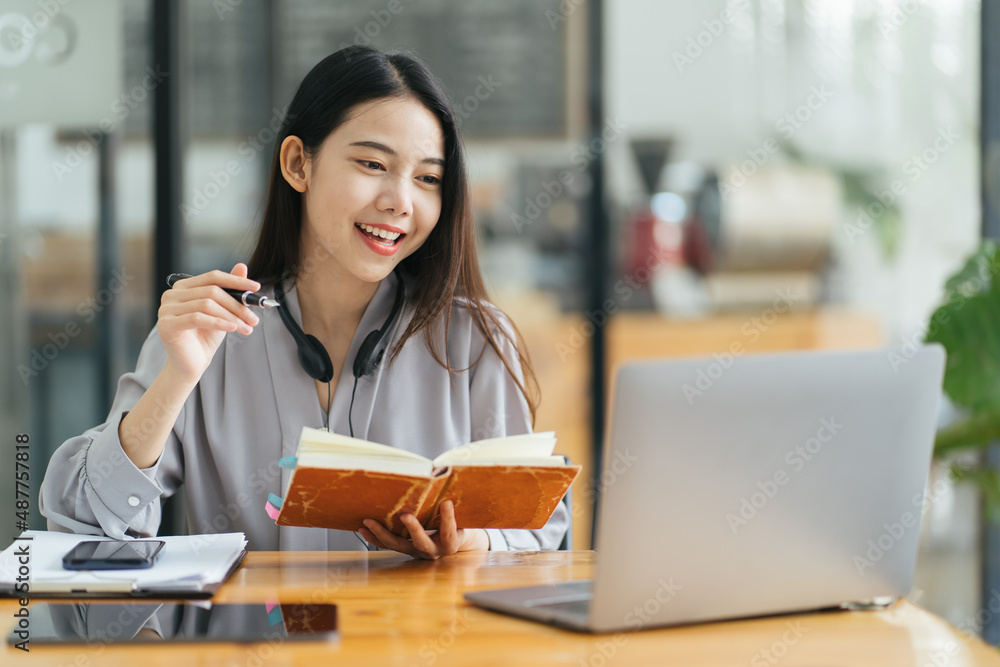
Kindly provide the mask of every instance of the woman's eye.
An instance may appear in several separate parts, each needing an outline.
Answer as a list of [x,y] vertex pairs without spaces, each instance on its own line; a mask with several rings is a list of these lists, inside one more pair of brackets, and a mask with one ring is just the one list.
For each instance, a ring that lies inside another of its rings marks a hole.
[[438,185],[442,182],[438,177],[429,175],[420,177],[421,180],[426,183],[432,185]]
[[382,165],[376,161],[364,160],[359,160],[359,163],[365,167],[372,170],[382,170]]

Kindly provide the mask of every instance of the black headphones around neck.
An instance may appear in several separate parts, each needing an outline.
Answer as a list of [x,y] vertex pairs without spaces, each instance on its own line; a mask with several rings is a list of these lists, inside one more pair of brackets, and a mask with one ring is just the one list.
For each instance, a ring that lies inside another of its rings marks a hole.
[[[292,316],[285,304],[285,297],[282,282],[277,281],[274,288],[275,299],[282,305],[277,309],[284,324],[296,342],[300,364],[309,376],[321,382],[331,382],[334,374],[334,367],[329,355],[320,341],[316,337],[305,333]],[[354,360],[353,373],[355,380],[372,373],[380,365],[385,349],[373,353],[399,317],[405,298],[405,288],[402,278],[397,277],[398,284],[392,310],[381,328],[370,332],[363,341]]]

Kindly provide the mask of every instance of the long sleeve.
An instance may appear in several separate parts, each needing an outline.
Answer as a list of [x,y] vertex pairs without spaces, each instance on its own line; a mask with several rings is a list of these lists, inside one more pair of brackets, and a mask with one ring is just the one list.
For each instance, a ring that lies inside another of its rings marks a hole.
[[174,493],[183,476],[176,456],[178,425],[184,422],[183,409],[170,435],[163,454],[153,467],[139,470],[123,451],[118,430],[122,418],[137,402],[165,365],[166,354],[155,327],[143,345],[135,371],[120,377],[115,398],[107,420],[102,424],[64,442],[52,456],[40,489],[39,502],[41,514],[47,518],[48,529],[82,534],[105,535],[119,539],[129,536],[154,536],[158,530],[161,512],[160,496]]
[[[526,399],[494,350],[488,344],[480,361],[473,369],[470,384],[470,406],[472,418],[472,440],[523,434],[532,432],[530,410]],[[487,529],[491,550],[552,550],[557,549],[568,529],[570,517],[565,504],[560,503],[544,527],[536,530]],[[505,357],[518,375],[518,379],[523,381],[517,350],[509,338],[510,332],[508,328],[508,335],[499,335],[497,338]]]
[[[324,420],[313,379],[301,370],[295,343],[276,312],[266,312],[250,337],[230,332],[186,402],[169,435],[162,456],[151,468],[139,470],[124,453],[117,433],[123,415],[132,409],[166,364],[166,353],[155,328],[144,344],[135,371],[122,377],[106,422],[62,444],[53,455],[41,487],[40,508],[51,530],[111,536],[155,535],[160,525],[160,499],[183,490],[190,533],[244,532],[253,550],[348,550],[364,548],[353,532],[277,525],[264,509],[269,494],[283,495],[292,472],[277,465],[281,457],[294,456],[303,426],[319,427]],[[528,404],[493,349],[484,350],[484,339],[463,308],[455,307],[449,340],[451,368],[470,370],[453,374],[432,358],[422,335],[407,341],[395,362],[385,363],[355,386],[353,374],[343,372],[334,391],[330,423],[335,431],[346,434],[352,427],[358,437],[404,449],[431,459],[471,440],[531,431]],[[492,549],[556,549],[569,524],[565,508],[560,506],[546,526],[537,531],[490,530]],[[384,281],[368,306],[347,356],[354,359],[366,335],[384,323],[393,303],[396,281]],[[294,284],[289,286],[283,306],[300,319]],[[515,345],[505,340],[503,353],[520,371]]]

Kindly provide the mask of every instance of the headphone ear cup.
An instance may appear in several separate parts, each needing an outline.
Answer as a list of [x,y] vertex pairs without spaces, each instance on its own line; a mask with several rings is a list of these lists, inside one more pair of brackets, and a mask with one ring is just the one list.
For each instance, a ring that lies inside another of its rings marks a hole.
[[353,370],[355,378],[359,378],[365,375],[372,373],[377,367],[382,357],[381,352],[373,360],[371,357],[381,338],[382,334],[377,330],[369,333],[361,345],[354,361]]
[[[320,341],[312,335],[305,334],[294,320],[286,308],[282,306],[278,311],[284,325],[295,341],[300,364],[309,376],[322,382],[329,382],[333,379],[334,368],[329,355]],[[285,302],[285,294],[280,280],[274,287],[275,296],[280,305]]]
[[354,377],[358,379],[363,376],[370,374],[378,367],[383,357],[385,350],[380,350],[377,355],[373,355],[382,339],[392,327],[400,315],[405,298],[405,286],[401,279],[398,283],[394,304],[386,321],[380,330],[371,331],[362,343],[355,358],[353,366]]
[[318,339],[311,335],[304,334],[305,344],[298,344],[298,357],[303,368],[313,378],[325,383],[332,380],[334,372],[333,364],[327,352]]

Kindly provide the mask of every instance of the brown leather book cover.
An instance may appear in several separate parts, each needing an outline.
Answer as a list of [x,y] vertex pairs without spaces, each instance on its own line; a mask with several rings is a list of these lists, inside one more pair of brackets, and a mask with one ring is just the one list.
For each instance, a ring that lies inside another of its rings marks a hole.
[[418,515],[423,497],[432,480],[421,476],[410,476],[356,469],[352,470],[299,467],[294,472],[277,519],[278,525],[287,525],[358,531],[364,518],[377,519],[398,534],[403,526],[395,516],[408,512]]
[[295,470],[277,519],[277,524],[357,531],[365,518],[377,519],[398,535],[403,527],[398,517],[403,513],[413,513],[425,528],[433,529],[439,526],[438,505],[446,499],[455,502],[457,528],[538,529],[544,525],[581,470],[580,466],[455,465],[437,470],[432,478],[370,471],[299,467]]
[[581,470],[579,466],[462,465],[453,465],[428,521],[422,525],[428,529],[438,529],[440,517],[437,508],[440,503],[450,499],[454,502],[457,528],[539,529],[544,526]]

